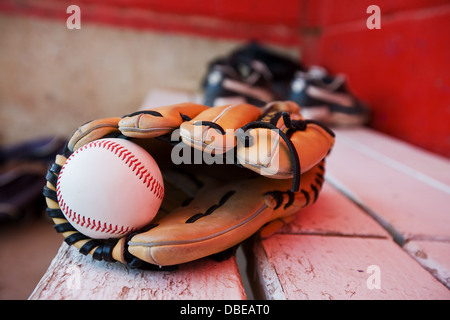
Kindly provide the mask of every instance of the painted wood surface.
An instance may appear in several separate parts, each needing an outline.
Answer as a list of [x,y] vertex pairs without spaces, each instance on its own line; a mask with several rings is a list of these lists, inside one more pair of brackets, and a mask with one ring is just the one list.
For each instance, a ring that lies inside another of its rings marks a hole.
[[435,187],[446,185],[446,189],[450,184],[450,180],[449,159],[394,138],[386,134],[373,130],[369,130],[363,127],[357,127],[353,128],[349,128],[333,129],[339,136],[339,141],[344,141],[370,156],[375,157],[389,165],[408,174],[432,184],[433,179]]
[[[252,243],[247,245],[256,296],[267,299],[449,299],[450,258],[450,197],[449,192],[450,164],[448,160],[366,128],[336,129],[336,144],[328,159],[326,169],[326,182],[317,202],[311,207],[301,210],[291,224],[283,227],[275,236],[262,240],[255,236]],[[374,282],[376,271],[379,276],[378,283]]]
[[[327,164],[327,177],[329,181],[343,191],[353,200],[370,212],[385,228],[390,230],[401,243],[409,239],[425,239],[450,240],[450,216],[449,212],[450,198],[450,185],[446,181],[450,167],[450,161],[444,161],[440,158],[425,157],[419,149],[406,147],[405,144],[391,138],[385,137],[385,147],[379,146],[375,149],[371,149],[373,130],[360,128],[359,133],[346,130],[336,130],[337,137],[335,146]],[[443,178],[436,174],[427,173],[433,169],[421,171],[418,167],[427,167],[425,163],[420,164],[414,163],[416,158],[436,166],[442,174]],[[396,148],[409,150],[403,152],[407,157],[401,158],[401,154],[392,156]],[[358,141],[357,136],[364,131],[366,136],[364,140]]]
[[384,229],[371,217],[329,183],[325,182],[322,188],[319,198],[313,205],[301,210],[297,213],[294,221],[280,229],[277,233],[292,234],[315,234],[332,235],[353,236],[383,238],[391,238],[390,234]]
[[262,298],[269,299],[345,300],[378,299],[450,299],[450,291],[412,258],[405,251],[390,240],[370,238],[326,236],[318,235],[296,235],[278,234],[259,242],[255,242],[255,267],[259,270],[261,278],[259,280],[265,290]]
[[79,253],[73,246],[69,246],[63,243],[59,251],[29,299],[34,300],[40,299],[45,300],[171,300],[181,299],[186,300],[201,299],[236,300],[246,299],[242,283],[234,256],[220,263],[208,258],[203,259],[180,266],[177,271],[147,271],[131,269],[120,263],[109,263],[93,260],[91,256],[85,256]]
[[417,240],[408,242],[402,247],[426,269],[450,289],[450,242],[426,241]]

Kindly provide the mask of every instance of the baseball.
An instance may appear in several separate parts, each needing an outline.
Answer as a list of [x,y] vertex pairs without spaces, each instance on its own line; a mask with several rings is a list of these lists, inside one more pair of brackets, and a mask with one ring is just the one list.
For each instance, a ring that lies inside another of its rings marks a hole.
[[158,211],[164,195],[164,188],[162,176],[159,168],[154,158],[141,147],[131,141],[115,138],[93,141],[77,149],[67,160],[60,172],[56,187],[58,202],[63,214],[76,230],[89,237],[99,239],[118,238],[144,227],[150,223]]

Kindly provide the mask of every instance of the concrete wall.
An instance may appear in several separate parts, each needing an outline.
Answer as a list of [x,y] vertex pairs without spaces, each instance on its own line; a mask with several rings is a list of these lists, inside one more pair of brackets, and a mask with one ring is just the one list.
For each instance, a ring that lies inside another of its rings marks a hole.
[[[200,83],[205,74],[208,61],[228,52],[244,42],[236,40],[228,40],[164,32],[156,32],[88,23],[83,23],[81,30],[68,30],[65,20],[50,20],[25,16],[19,16],[0,14],[0,122],[0,144],[9,144],[43,135],[54,135],[69,136],[80,125],[90,120],[104,117],[119,116],[135,111],[140,105],[146,94],[151,88],[164,88],[201,91]],[[298,50],[280,47],[278,49],[294,56],[298,55]]]

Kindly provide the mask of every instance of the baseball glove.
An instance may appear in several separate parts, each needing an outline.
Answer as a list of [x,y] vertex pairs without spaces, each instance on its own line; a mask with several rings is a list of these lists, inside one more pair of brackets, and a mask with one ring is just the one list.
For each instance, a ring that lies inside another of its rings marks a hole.
[[[173,266],[222,252],[237,245],[258,231],[265,238],[293,219],[298,211],[316,201],[324,181],[325,159],[334,144],[334,135],[332,131],[318,122],[301,118],[299,106],[291,101],[269,103],[263,109],[247,104],[228,105],[210,108],[199,104],[183,103],[141,111],[119,118],[109,118],[92,121],[81,126],[73,135],[66,146],[64,154],[57,156],[47,175],[47,183],[43,191],[47,204],[47,213],[53,220],[56,231],[62,234],[66,243],[73,245],[83,254],[91,254],[96,260],[118,261],[136,268],[146,268],[157,266]],[[161,207],[152,223],[143,229],[118,239],[100,240],[90,238],[75,230],[65,218],[59,206],[55,190],[59,172],[70,154],[82,146],[94,140],[111,137],[127,139],[145,148],[156,160],[163,175],[165,194]]]

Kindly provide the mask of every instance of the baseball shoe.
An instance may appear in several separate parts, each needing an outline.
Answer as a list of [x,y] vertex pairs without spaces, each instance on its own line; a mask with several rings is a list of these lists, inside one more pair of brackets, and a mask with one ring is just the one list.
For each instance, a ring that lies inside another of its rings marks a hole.
[[307,72],[299,71],[296,75],[291,84],[290,93],[288,99],[298,103],[301,107],[301,113],[306,118],[320,121],[331,126],[342,126],[363,125],[368,122],[370,110],[368,106],[351,94],[347,87],[345,76],[341,74],[334,76],[329,75],[324,68],[317,66],[312,66]]
[[288,93],[289,84],[296,72],[303,69],[302,65],[286,56],[268,49],[256,43],[253,42],[234,51],[229,55],[223,58],[216,59],[209,64],[207,74],[203,82],[204,96],[204,104],[210,106],[215,106],[233,103],[249,103],[261,107],[272,101],[277,100],[284,99]]

